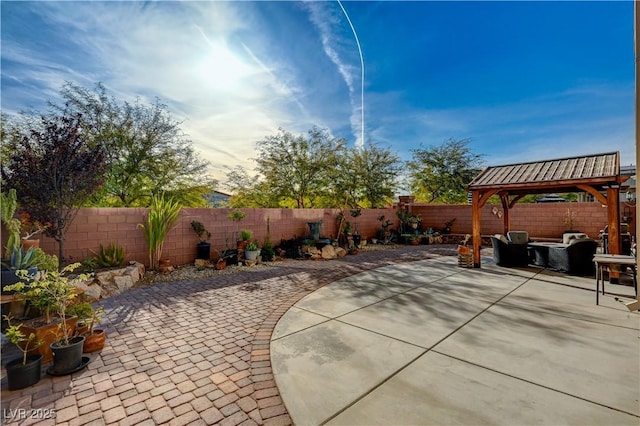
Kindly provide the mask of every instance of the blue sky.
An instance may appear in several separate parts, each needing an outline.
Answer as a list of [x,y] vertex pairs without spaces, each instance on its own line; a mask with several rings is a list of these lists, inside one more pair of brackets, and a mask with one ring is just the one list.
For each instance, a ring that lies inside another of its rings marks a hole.
[[[212,163],[212,174],[223,179],[225,166],[241,165],[252,169],[256,142],[282,129],[301,134],[317,124],[353,145],[361,143],[362,86],[360,57],[354,34],[338,2],[239,2],[31,2],[1,1],[1,105],[3,113],[44,107],[48,99],[56,100],[65,80],[88,88],[101,81],[115,97],[124,100],[161,98],[202,155]],[[620,150],[623,165],[635,163],[634,108],[633,2],[481,2],[394,2],[344,2],[344,6],[359,40],[364,60],[364,141],[393,149],[403,159],[410,159],[412,148],[440,144],[448,138],[470,138],[472,151],[486,155],[486,165],[492,165]]]

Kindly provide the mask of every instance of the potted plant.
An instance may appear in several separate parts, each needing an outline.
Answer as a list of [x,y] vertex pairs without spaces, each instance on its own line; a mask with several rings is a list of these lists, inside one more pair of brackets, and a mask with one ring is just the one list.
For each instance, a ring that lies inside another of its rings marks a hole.
[[260,254],[260,250],[257,244],[258,243],[251,241],[253,242],[248,243],[245,250],[245,259],[250,260],[256,260],[257,258]]
[[24,212],[20,214],[20,218],[21,230],[24,234],[21,238],[21,245],[26,248],[33,247],[40,247],[40,239],[30,239],[35,235],[39,234],[43,232],[51,226],[51,223],[47,222],[41,222],[37,220],[32,221],[29,213]]
[[[19,245],[14,247],[8,260],[2,262],[1,279],[2,285],[5,286],[15,284],[21,280],[16,271],[27,270],[30,277],[36,274],[38,270],[37,266],[38,257],[37,248],[33,247],[26,250]],[[3,287],[3,293],[5,292]]]
[[181,211],[181,207],[179,203],[171,199],[165,199],[163,194],[152,196],[151,203],[146,224],[140,224],[149,249],[149,264],[151,269],[158,270],[163,248],[164,241],[168,233],[175,225]]
[[246,248],[253,235],[251,231],[247,230],[241,230],[239,234],[239,238],[237,242],[237,248],[239,251],[244,250],[246,250]]
[[85,335],[85,340],[83,346],[83,353],[90,353],[103,350],[106,340],[106,334],[104,329],[95,328],[95,326],[101,322],[104,310],[101,306],[95,309],[92,309],[92,314],[89,320],[89,326],[88,331]]
[[391,232],[388,228],[392,225],[392,221],[388,219],[383,215],[382,215],[377,218],[381,225],[381,228],[377,231],[378,240],[382,242],[382,244],[389,244],[391,240]]
[[37,340],[34,332],[26,336],[20,330],[22,324],[17,325],[11,324],[12,317],[5,315],[4,318],[7,322],[8,326],[5,332],[5,335],[9,342],[15,345],[22,352],[22,356],[8,362],[5,367],[7,371],[8,389],[13,390],[22,389],[33,385],[39,382],[41,375],[41,366],[42,354],[28,355],[28,352],[38,348],[43,342]]
[[67,309],[67,315],[72,316],[76,316],[77,320],[75,330],[75,334],[80,335],[86,335],[89,331],[89,323],[93,315],[94,310],[91,304],[87,302],[80,303],[74,304]]
[[193,231],[198,235],[199,241],[197,248],[197,259],[210,260],[210,255],[211,245],[208,241],[211,237],[211,233],[208,231],[206,229],[202,223],[198,221],[192,221],[191,224]]
[[569,208],[567,208],[567,210],[564,215],[563,220],[565,227],[565,233],[576,233],[581,232],[575,228],[576,220],[576,215],[574,211],[573,211]]
[[243,220],[246,216],[246,212],[245,214],[242,210],[235,209],[230,212],[227,216],[228,219],[234,221],[236,224],[235,237],[236,235],[236,241],[240,239],[238,234],[239,222]]
[[[82,366],[82,345],[84,341],[84,336],[74,336],[77,317],[68,315],[67,308],[77,294],[75,283],[88,280],[88,274],[79,274],[71,278],[70,274],[82,264],[76,263],[64,267],[61,271],[54,270],[46,271],[35,278],[29,278],[24,270],[18,272],[22,281],[4,288],[15,291],[44,313],[44,319],[30,320],[38,324],[32,324],[30,329],[26,321],[20,330],[27,335],[36,334],[38,340],[43,340],[45,344],[39,348],[46,363],[52,356],[54,363],[51,373],[57,375],[70,373]],[[56,313],[56,317],[51,316],[52,312]],[[42,327],[36,327],[39,323]]]
[[443,234],[450,234],[452,229],[453,224],[456,220],[456,218],[454,218],[450,220],[446,222],[445,221],[445,226],[442,231]]

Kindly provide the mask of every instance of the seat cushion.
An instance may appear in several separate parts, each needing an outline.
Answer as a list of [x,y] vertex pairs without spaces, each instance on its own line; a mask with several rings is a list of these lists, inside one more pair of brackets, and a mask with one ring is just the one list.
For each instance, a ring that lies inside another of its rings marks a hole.
[[583,233],[564,233],[563,236],[563,244],[567,245],[572,243],[576,240],[582,239],[589,238],[587,234]]
[[512,242],[514,244],[528,244],[529,240],[528,232],[526,231],[508,231],[507,236],[508,240]]
[[509,243],[508,238],[501,234],[495,234],[494,237],[495,238],[504,243],[507,244]]

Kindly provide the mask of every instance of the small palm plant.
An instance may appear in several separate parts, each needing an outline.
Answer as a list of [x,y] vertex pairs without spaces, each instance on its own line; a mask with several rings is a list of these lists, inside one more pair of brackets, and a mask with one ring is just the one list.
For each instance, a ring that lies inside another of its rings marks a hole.
[[139,225],[142,229],[149,248],[149,260],[150,268],[158,270],[159,262],[163,249],[164,241],[168,233],[175,225],[181,210],[181,205],[172,199],[165,199],[164,194],[152,196],[150,208],[146,224]]

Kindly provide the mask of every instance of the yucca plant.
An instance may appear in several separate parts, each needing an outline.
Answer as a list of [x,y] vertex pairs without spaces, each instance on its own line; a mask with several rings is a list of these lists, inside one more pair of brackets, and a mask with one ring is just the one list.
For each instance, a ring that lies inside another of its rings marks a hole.
[[171,198],[165,199],[163,194],[152,196],[150,208],[146,224],[139,224],[142,229],[149,248],[149,260],[150,268],[157,270],[162,253],[164,241],[168,233],[175,226],[182,206]]
[[0,217],[5,226],[8,236],[6,247],[6,257],[11,256],[15,248],[20,248],[20,234],[21,224],[20,220],[14,217],[18,204],[16,190],[12,188],[6,193],[0,193]]

